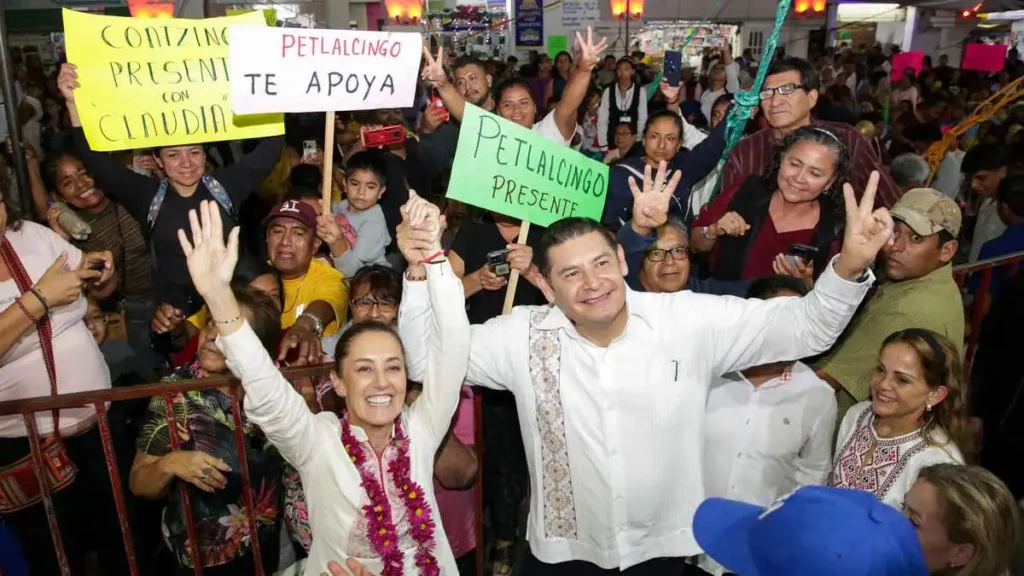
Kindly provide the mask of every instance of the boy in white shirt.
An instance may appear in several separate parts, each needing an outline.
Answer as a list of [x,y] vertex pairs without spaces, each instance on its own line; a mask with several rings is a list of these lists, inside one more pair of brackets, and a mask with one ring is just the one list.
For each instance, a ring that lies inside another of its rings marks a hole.
[[386,191],[386,164],[376,151],[364,151],[352,155],[346,166],[345,199],[340,204],[340,214],[345,216],[355,230],[355,239],[352,243],[342,234],[336,218],[319,218],[317,234],[329,245],[334,265],[345,277],[351,277],[362,267],[373,264],[389,265],[384,253],[391,241],[384,215],[377,202]]

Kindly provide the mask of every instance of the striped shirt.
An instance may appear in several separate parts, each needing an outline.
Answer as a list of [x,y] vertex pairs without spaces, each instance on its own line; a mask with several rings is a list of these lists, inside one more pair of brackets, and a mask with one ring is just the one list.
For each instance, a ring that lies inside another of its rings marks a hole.
[[72,240],[75,246],[86,252],[94,251],[109,250],[113,257],[118,284],[117,293],[128,299],[135,300],[152,298],[153,286],[153,268],[151,252],[138,223],[127,210],[112,201],[108,201],[105,207],[97,214],[83,210],[76,210],[77,215],[92,227],[92,234],[84,241]]
[[[879,157],[869,142],[852,126],[842,124],[812,120],[812,125],[827,128],[846,144],[850,154],[851,162],[850,181],[859,196],[865,188],[871,171],[879,171],[880,177],[876,200],[876,207],[891,208],[902,195],[902,191],[883,167]],[[740,185],[750,174],[762,174],[767,170],[776,142],[773,128],[769,127],[741,139],[734,148],[724,166],[721,190],[728,190]]]

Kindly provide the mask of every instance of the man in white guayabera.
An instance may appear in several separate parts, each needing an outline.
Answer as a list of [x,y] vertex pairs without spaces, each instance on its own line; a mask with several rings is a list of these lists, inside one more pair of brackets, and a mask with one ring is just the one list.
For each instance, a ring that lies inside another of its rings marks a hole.
[[[892,236],[893,222],[886,209],[872,210],[879,176],[873,173],[858,206],[852,186],[845,185],[846,227],[842,251],[823,272],[813,291],[804,297],[750,300],[683,292],[669,293],[638,293],[628,289],[624,280],[627,271],[623,252],[596,221],[578,218],[563,219],[547,229],[536,249],[535,261],[543,276],[542,289],[554,306],[517,306],[511,313],[472,327],[468,381],[481,386],[511,391],[515,396],[531,478],[527,574],[612,574],[631,567],[630,574],[681,574],[684,557],[701,553],[692,533],[693,514],[704,497],[701,471],[705,402],[711,380],[717,375],[771,362],[790,361],[826,351],[842,332],[875,278],[867,267]],[[406,281],[398,320],[402,341],[408,347],[409,375],[414,381],[426,364],[425,342],[435,322],[427,289],[420,283]],[[647,167],[642,189],[633,181],[633,225],[648,231],[664,225],[679,173],[667,180],[663,161],[653,181]],[[421,234],[429,242],[429,233],[404,227],[397,233],[411,246]]]

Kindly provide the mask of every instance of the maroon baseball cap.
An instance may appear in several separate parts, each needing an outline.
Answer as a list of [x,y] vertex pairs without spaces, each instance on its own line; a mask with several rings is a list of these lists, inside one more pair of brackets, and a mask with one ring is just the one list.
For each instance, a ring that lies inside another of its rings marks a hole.
[[309,205],[303,202],[295,200],[286,200],[275,207],[263,221],[263,225],[267,226],[273,221],[280,218],[289,218],[297,221],[301,223],[311,230],[315,230],[317,225],[317,215],[315,209]]

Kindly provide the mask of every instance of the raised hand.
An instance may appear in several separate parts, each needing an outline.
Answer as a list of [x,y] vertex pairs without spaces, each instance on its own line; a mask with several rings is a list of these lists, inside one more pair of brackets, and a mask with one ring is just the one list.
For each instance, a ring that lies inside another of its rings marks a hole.
[[399,249],[410,265],[417,265],[421,263],[427,258],[441,251],[441,236],[446,225],[445,219],[436,205],[418,196],[415,191],[409,190],[410,199],[400,210],[403,220],[397,231],[397,238]]
[[659,84],[659,88],[665,99],[666,104],[670,107],[674,108],[678,106],[680,96],[681,86],[671,86],[666,79],[662,78]]
[[633,206],[632,225],[637,232],[644,236],[649,235],[653,230],[667,223],[670,202],[681,178],[681,171],[676,170],[669,179],[666,161],[660,161],[656,175],[652,178],[652,170],[649,164],[645,166],[642,191],[634,177],[629,177],[629,185],[634,198]]
[[57,85],[60,92],[66,103],[70,104],[74,103],[74,90],[80,87],[78,80],[77,66],[69,63],[64,63],[60,69],[57,81]]
[[230,283],[238,258],[239,230],[236,226],[230,232],[227,244],[223,240],[222,222],[219,208],[213,201],[203,201],[200,205],[199,214],[194,210],[188,212],[192,235],[191,243],[183,229],[178,229],[178,237],[187,261],[188,268],[195,288],[204,299],[220,291],[226,290],[230,293]]
[[448,78],[444,68],[444,51],[443,46],[439,46],[436,57],[432,55],[425,45],[423,51],[425,62],[421,75],[422,79],[430,82],[434,88],[440,88],[444,86],[448,83]]
[[586,39],[577,30],[575,45],[577,69],[589,72],[593,70],[600,60],[601,54],[607,47],[607,38],[602,37],[600,41],[595,45],[593,42],[593,37],[592,28],[588,25]]
[[892,242],[894,227],[893,219],[886,208],[874,209],[874,202],[879,180],[878,171],[872,171],[859,205],[852,187],[849,183],[844,184],[844,198],[846,213],[846,226],[842,250],[834,266],[836,273],[842,277],[849,279],[857,278],[873,261],[882,247]]

